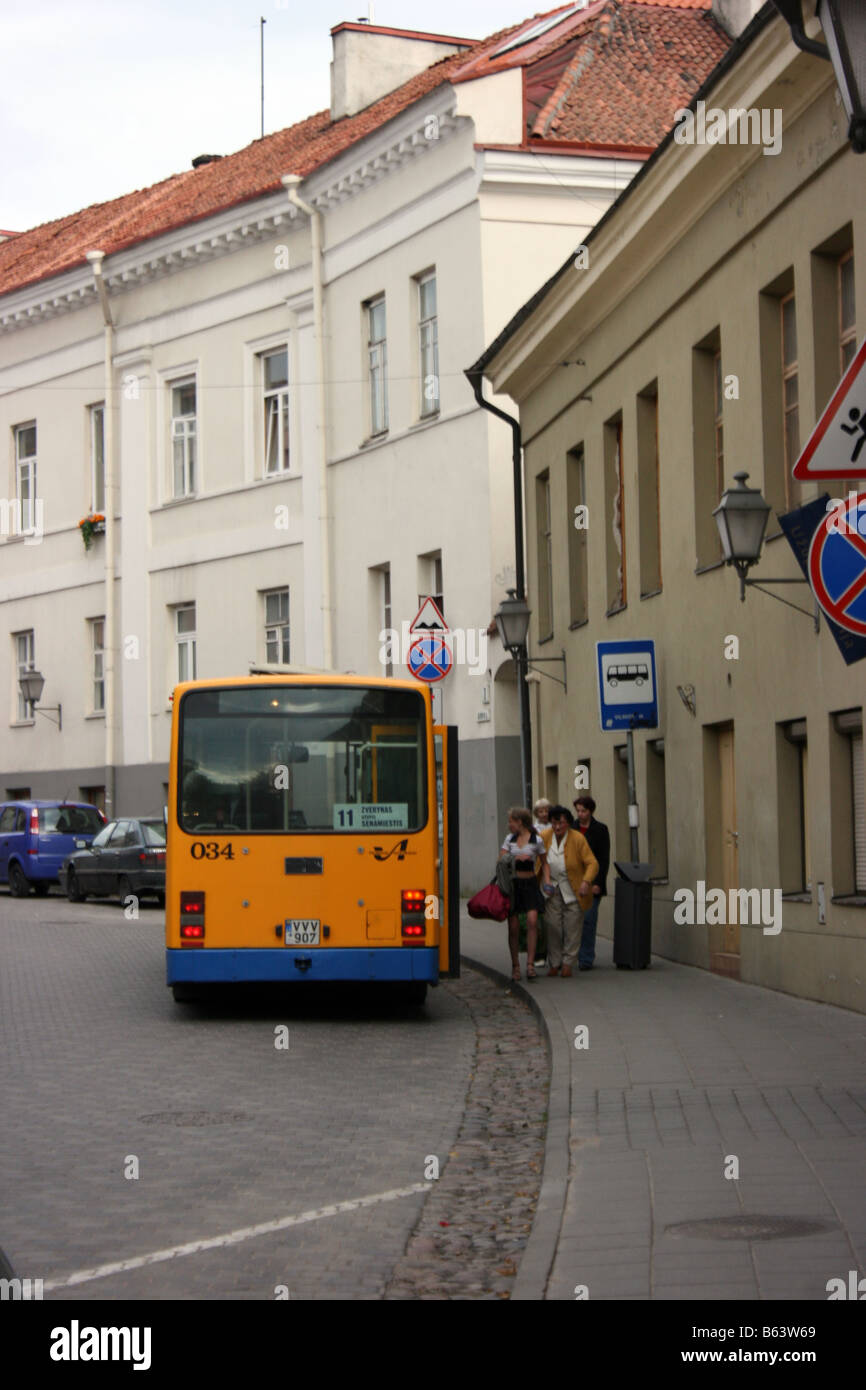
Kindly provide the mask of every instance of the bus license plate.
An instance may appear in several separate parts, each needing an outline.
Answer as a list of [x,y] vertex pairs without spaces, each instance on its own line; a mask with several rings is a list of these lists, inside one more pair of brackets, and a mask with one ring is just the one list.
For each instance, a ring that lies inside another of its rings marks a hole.
[[285,944],[291,946],[301,946],[318,945],[320,938],[320,919],[285,919],[285,925],[284,936]]

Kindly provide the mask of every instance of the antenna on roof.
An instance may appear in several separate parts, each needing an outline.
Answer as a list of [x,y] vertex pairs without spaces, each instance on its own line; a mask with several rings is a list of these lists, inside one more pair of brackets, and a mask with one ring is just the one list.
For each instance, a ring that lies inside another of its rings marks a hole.
[[264,138],[264,26],[267,21],[264,17],[260,17],[260,60],[261,82],[261,137]]

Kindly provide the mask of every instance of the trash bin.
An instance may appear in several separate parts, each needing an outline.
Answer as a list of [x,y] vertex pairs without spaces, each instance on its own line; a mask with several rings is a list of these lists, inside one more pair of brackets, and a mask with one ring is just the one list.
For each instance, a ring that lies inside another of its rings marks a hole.
[[619,876],[615,883],[613,959],[617,968],[641,969],[650,965],[651,946],[652,904],[651,863],[614,862]]

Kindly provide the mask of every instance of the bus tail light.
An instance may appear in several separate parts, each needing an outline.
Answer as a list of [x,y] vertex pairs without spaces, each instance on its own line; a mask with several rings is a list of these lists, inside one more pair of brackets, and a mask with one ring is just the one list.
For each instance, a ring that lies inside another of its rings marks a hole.
[[423,938],[426,932],[425,921],[425,912],[426,894],[424,890],[401,890],[401,933],[403,938]]
[[180,895],[180,935],[182,940],[195,941],[202,941],[205,935],[205,896],[204,892],[182,891]]

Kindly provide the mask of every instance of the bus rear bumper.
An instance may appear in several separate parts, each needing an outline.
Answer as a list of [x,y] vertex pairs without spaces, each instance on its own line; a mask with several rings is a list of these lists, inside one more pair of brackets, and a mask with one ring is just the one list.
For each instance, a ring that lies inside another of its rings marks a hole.
[[362,982],[398,982],[423,981],[437,985],[440,973],[439,952],[437,947],[295,949],[290,947],[257,949],[166,949],[167,984],[188,983],[357,981]]

